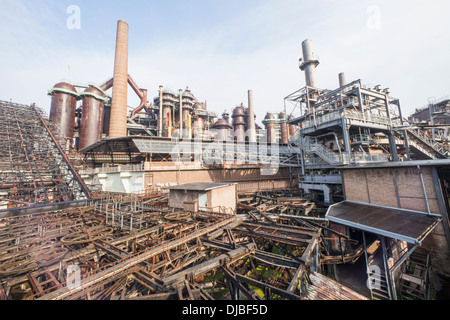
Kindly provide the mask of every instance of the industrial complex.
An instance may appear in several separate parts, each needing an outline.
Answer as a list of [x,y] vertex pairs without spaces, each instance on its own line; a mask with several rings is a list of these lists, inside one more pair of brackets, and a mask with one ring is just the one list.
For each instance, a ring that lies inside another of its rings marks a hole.
[[[218,114],[209,110],[207,101],[199,101],[194,86],[172,91],[164,87],[143,89],[128,72],[128,22],[118,20],[113,73],[105,83],[85,85],[57,81],[48,92],[50,111],[48,116],[40,106],[0,100],[0,300],[431,300],[445,297],[450,275],[450,96],[432,100],[409,115],[403,114],[399,99],[391,95],[395,88],[369,87],[359,79],[348,81],[344,73],[336,74],[336,88],[319,88],[315,73],[320,64],[311,39],[303,40],[299,69],[305,76],[305,86],[292,93],[287,92],[278,109],[257,120],[252,88],[242,88],[249,99]],[[128,106],[129,86],[141,102],[136,106]]]

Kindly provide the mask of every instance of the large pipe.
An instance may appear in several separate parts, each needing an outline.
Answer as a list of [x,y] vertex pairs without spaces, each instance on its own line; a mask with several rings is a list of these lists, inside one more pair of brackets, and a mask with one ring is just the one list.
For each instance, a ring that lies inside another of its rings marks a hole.
[[248,134],[249,138],[249,142],[253,142],[256,143],[256,130],[254,113],[253,100],[252,90],[248,90],[248,106],[249,110],[248,121],[248,130],[249,130]]
[[346,83],[345,74],[343,73],[339,73],[338,78],[339,76],[339,86],[342,87],[346,85]]
[[127,135],[127,94],[128,72],[128,25],[124,20],[119,20],[117,26],[117,31],[114,70],[113,81],[113,86],[110,123],[109,136],[111,138],[123,137]]
[[101,90],[106,91],[110,89],[113,85],[113,82],[114,78],[111,78],[111,79],[107,81],[103,84],[98,87],[101,89]]
[[184,135],[183,134],[183,104],[182,100],[183,96],[182,96],[183,94],[182,89],[179,89],[179,136],[181,139]]
[[138,113],[138,112],[144,108],[148,113],[150,111],[149,110],[147,106],[147,90],[145,89],[140,89],[136,83],[130,75],[128,75],[128,79],[127,80],[130,85],[141,101],[138,107],[134,109],[131,113],[131,116],[133,116]]
[[306,86],[312,87],[316,87],[316,80],[315,69],[319,62],[314,56],[314,54],[312,50],[312,41],[308,39],[302,42],[303,57],[303,61],[301,65],[300,64],[300,69],[305,72],[305,78]]

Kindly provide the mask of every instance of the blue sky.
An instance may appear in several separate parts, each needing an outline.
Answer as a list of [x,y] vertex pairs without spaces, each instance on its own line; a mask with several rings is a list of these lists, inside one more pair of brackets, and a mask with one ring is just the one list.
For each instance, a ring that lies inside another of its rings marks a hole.
[[[304,85],[304,75],[298,68],[298,60],[301,55],[301,42],[308,38],[313,40],[313,47],[321,62],[317,70],[318,87],[332,89],[338,86],[338,73],[345,72],[347,81],[360,79],[369,86],[389,87],[392,95],[400,99],[404,114],[408,114],[415,108],[426,104],[428,98],[449,95],[450,53],[450,1],[388,0],[341,0],[337,1],[265,0],[226,1],[210,0],[129,1],[21,0],[0,0],[0,99],[27,104],[34,102],[48,111],[51,100],[46,91],[62,79],[79,84],[101,84],[112,76],[117,19],[127,20],[129,27],[129,73],[141,87],[148,89],[150,101],[157,95],[158,86],[162,85],[175,91],[188,86],[200,101],[208,100],[208,108],[220,114],[225,108],[229,111],[242,102],[247,103],[247,89],[253,89],[258,124],[267,112],[283,111],[284,105],[283,98]],[[68,29],[66,23],[70,15],[66,11],[71,4],[80,7],[80,29]],[[128,104],[132,106],[140,104],[130,89]],[[379,29],[367,24],[375,17]],[[370,8],[378,9],[376,18]]]

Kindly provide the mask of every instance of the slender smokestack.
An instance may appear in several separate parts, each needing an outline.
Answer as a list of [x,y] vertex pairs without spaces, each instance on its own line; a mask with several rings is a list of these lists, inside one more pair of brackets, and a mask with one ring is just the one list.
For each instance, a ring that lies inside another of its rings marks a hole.
[[183,93],[182,89],[179,89],[179,137],[182,138],[183,136],[183,114],[182,116],[183,108],[182,97]]
[[342,87],[346,85],[346,83],[345,74],[343,73],[339,73],[338,78],[339,76],[339,86]]
[[113,81],[113,87],[111,109],[109,136],[111,138],[123,137],[127,135],[127,93],[128,71],[128,25],[124,20],[119,20],[117,26],[117,31],[114,70]]
[[161,84],[159,87],[159,105],[158,124],[158,137],[162,137],[163,116],[163,111],[162,104],[163,104],[162,97],[163,93],[162,91],[163,87]]
[[319,63],[320,62],[316,59],[312,50],[312,41],[308,39],[302,42],[303,57],[303,61],[300,66],[300,69],[305,72],[305,78],[306,86],[315,87],[316,87],[315,70],[315,69]]
[[249,110],[248,119],[249,141],[250,142],[256,142],[256,130],[253,103],[253,99],[252,90],[248,90],[248,106]]

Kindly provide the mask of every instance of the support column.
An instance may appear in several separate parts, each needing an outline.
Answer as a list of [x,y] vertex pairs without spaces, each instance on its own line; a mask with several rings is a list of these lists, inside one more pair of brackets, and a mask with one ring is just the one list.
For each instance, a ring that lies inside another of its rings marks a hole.
[[388,133],[389,143],[389,147],[393,162],[394,161],[399,161],[397,150],[397,148],[394,134],[390,131]]
[[341,120],[341,124],[343,136],[345,151],[346,156],[347,154],[348,159],[348,163],[352,162],[351,161],[351,148],[349,136],[348,132],[348,128],[344,117]]
[[446,237],[448,247],[450,248],[450,226],[449,217],[447,211],[447,209],[443,195],[442,185],[440,179],[439,180],[439,175],[436,167],[432,167],[432,174],[433,182],[437,196],[439,205],[440,213],[442,218],[442,222],[444,230]]
[[182,89],[179,89],[179,134],[179,138],[183,138],[183,118],[182,113],[183,109],[182,100],[182,96],[183,94]]

